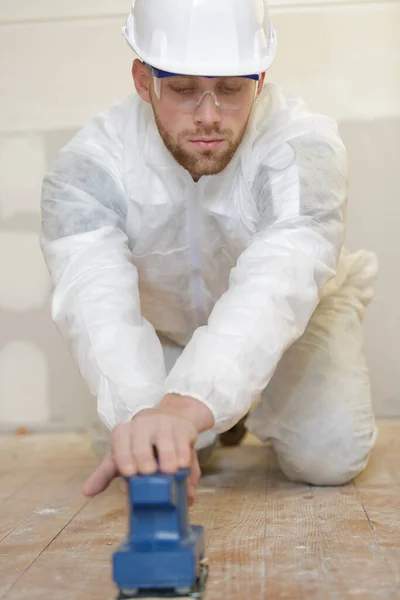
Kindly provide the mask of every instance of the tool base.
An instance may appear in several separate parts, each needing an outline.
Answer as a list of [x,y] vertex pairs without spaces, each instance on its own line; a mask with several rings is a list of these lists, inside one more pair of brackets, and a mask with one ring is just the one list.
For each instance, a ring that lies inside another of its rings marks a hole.
[[127,591],[127,593],[121,590],[116,600],[137,600],[172,599],[182,600],[189,599],[194,599],[201,600],[203,597],[207,581],[209,569],[207,562],[203,561],[200,566],[200,573],[199,578],[196,583],[191,589],[190,591],[181,593],[176,590],[161,589],[153,590],[149,589],[147,590],[138,590],[132,593],[132,592]]

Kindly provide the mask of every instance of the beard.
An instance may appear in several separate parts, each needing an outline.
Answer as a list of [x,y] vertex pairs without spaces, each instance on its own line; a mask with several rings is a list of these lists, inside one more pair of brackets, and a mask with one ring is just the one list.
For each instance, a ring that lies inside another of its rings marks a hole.
[[[236,137],[231,129],[220,129],[217,127],[202,127],[201,129],[191,130],[187,129],[180,132],[176,140],[168,133],[158,117],[153,104],[153,110],[156,124],[160,135],[166,147],[178,163],[189,172],[196,182],[201,176],[210,175],[216,175],[225,169],[231,161],[241,143],[247,128],[250,115]],[[195,139],[203,137],[213,137],[224,138],[225,151],[215,150],[191,151],[183,146],[183,142],[190,139]]]

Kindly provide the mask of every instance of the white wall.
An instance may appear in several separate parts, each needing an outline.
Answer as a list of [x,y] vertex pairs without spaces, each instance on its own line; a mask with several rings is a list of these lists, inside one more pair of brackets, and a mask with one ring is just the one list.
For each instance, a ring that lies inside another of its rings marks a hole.
[[[7,429],[22,425],[38,428],[65,428],[84,425],[93,410],[93,404],[49,316],[48,298],[50,282],[38,247],[40,188],[45,169],[58,149],[92,116],[131,91],[130,68],[132,57],[120,33],[130,2],[126,0],[71,0],[67,3],[52,0],[0,0],[0,396],[0,427]],[[348,244],[351,248],[365,247],[377,252],[382,265],[376,300],[368,313],[366,342],[372,377],[375,402],[379,414],[400,414],[400,377],[396,362],[400,317],[399,247],[397,237],[400,224],[399,178],[400,140],[400,2],[331,2],[280,2],[272,5],[272,14],[279,38],[279,53],[268,77],[307,100],[312,109],[329,114],[338,120],[350,154],[351,178]]]

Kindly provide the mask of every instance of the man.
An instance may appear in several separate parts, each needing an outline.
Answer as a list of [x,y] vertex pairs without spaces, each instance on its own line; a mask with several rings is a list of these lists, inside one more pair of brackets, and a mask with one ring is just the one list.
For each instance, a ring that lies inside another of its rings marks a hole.
[[300,100],[266,81],[266,73],[275,55],[276,37],[263,0],[135,0],[124,34],[137,55],[132,71],[137,94],[117,104],[86,126],[61,152],[44,182],[42,248],[54,282],[53,317],[68,343],[90,389],[98,400],[98,414],[112,432],[112,449],[85,485],[84,493],[92,496],[105,489],[115,475],[150,474],[156,470],[155,450],[161,471],[171,473],[184,466],[192,469],[189,492],[192,503],[200,472],[195,449],[211,445],[217,435],[230,429],[253,409],[246,426],[263,440],[271,440],[284,474],[295,481],[332,485],[345,483],[365,468],[376,434],[362,345],[361,321],[371,297],[376,270],[375,257],[365,251],[352,254],[342,250],[347,187],[345,151],[334,122],[324,116],[311,114]]

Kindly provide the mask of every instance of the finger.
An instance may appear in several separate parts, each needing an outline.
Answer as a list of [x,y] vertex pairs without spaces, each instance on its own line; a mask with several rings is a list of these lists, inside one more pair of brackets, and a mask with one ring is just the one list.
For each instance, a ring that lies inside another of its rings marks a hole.
[[190,474],[187,481],[188,483],[188,496],[189,506],[191,507],[194,505],[196,496],[197,488],[201,475],[201,471],[199,465],[196,451],[193,448],[192,453],[192,461]]
[[179,436],[180,437],[175,438],[175,449],[178,466],[178,468],[188,468],[191,466],[192,458],[192,449],[191,444],[189,444],[187,439]]
[[169,432],[159,432],[155,440],[155,444],[158,453],[160,470],[165,473],[172,474],[177,472],[178,468],[178,463],[173,432],[172,430]]
[[83,494],[88,497],[92,497],[105,490],[118,472],[116,465],[111,454],[108,454],[98,468],[86,481],[82,489]]
[[156,460],[152,443],[150,431],[146,430],[140,432],[133,430],[130,442],[131,444],[131,451],[135,461],[137,472],[146,475],[155,473],[158,469],[158,465]]
[[188,489],[188,503],[189,507],[192,507],[194,505],[196,497],[196,492],[195,488],[189,486]]
[[190,482],[195,486],[197,486],[200,480],[201,476],[201,471],[197,455],[196,450],[192,449],[192,455],[191,470],[189,478]]
[[131,438],[132,422],[128,422],[116,426],[112,433],[112,453],[118,470],[123,476],[130,477],[136,474],[137,470],[131,447]]
[[189,500],[193,503],[189,504],[192,505],[194,502],[196,496],[197,488],[196,484],[195,484],[189,479],[188,478],[187,485],[188,494]]

